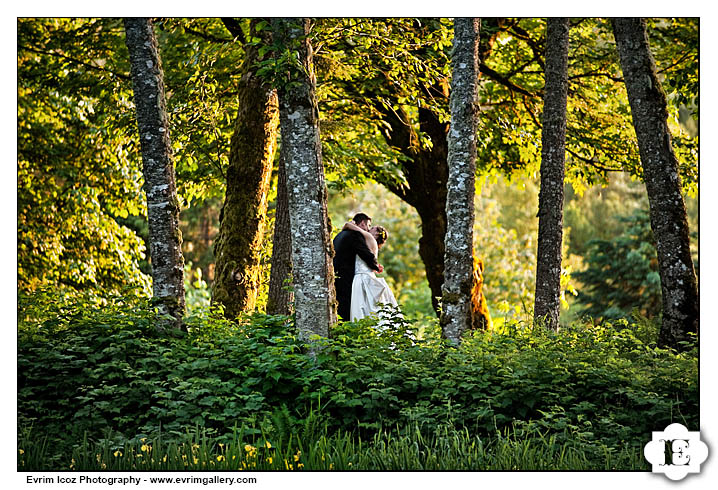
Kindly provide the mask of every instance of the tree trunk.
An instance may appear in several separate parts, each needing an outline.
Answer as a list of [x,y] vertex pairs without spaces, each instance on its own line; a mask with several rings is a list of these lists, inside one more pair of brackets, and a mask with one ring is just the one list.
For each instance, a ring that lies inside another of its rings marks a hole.
[[672,148],[670,132],[667,123],[668,116],[666,98],[657,76],[655,62],[650,52],[645,20],[638,18],[615,18],[612,23],[631,110],[634,127],[636,132],[649,202],[651,225],[655,239],[661,280],[663,318],[659,338],[659,345],[680,348],[679,342],[687,338],[688,333],[698,333],[699,315],[697,281],[689,249],[689,231],[678,171],[678,163]]
[[337,321],[333,263],[333,248],[330,236],[331,225],[327,211],[327,192],[322,161],[318,109],[315,91],[316,82],[313,71],[312,49],[308,37],[310,24],[308,19],[273,19],[273,28],[278,44],[283,48],[299,54],[300,69],[288,65],[290,83],[284,82],[279,88],[282,146],[285,152],[294,280],[296,323],[302,338],[307,339],[313,335],[328,336],[330,326]]
[[[427,278],[432,296],[432,305],[438,317],[440,313],[440,302],[444,277],[444,262],[447,219],[446,214],[448,171],[448,124],[441,122],[435,113],[422,107],[418,109],[420,131],[431,139],[432,147],[426,148],[421,146],[416,132],[408,122],[410,118],[395,100],[390,109],[380,104],[374,106],[382,115],[384,119],[391,127],[391,131],[384,133],[388,144],[397,148],[412,161],[404,166],[403,173],[408,185],[400,187],[389,181],[381,182],[385,187],[416,209],[421,221],[421,236],[419,242],[419,254],[424,264]],[[476,328],[486,328],[492,324],[482,289],[483,281],[483,265],[477,259],[472,290],[479,301],[473,301],[475,309]],[[431,91],[434,97],[449,97],[448,86],[437,84]]]
[[163,74],[158,48],[151,21],[145,18],[125,18],[126,42],[129,51],[137,119],[143,163],[144,188],[147,196],[150,256],[152,265],[153,289],[153,298],[162,313],[170,315],[173,319],[167,323],[163,322],[160,327],[183,328],[182,318],[185,311],[184,284],[184,263],[181,246],[182,237],[179,225],[180,206],[176,193],[175,177],[166,108]]
[[277,194],[272,255],[267,310],[267,314],[276,314],[289,315],[292,311],[291,305],[294,300],[294,294],[288,290],[292,275],[292,245],[288,201],[285,153],[282,146],[280,150],[277,189]]
[[534,315],[535,322],[544,324],[548,328],[558,331],[560,308],[560,284],[562,264],[563,208],[564,194],[566,117],[568,79],[567,70],[568,64],[569,18],[548,18],[547,25],[545,75],[545,90],[542,123],[542,139],[541,184],[539,196],[539,223]]
[[[201,247],[200,254],[205,255],[212,245],[213,241],[211,233],[212,215],[214,210],[210,205],[206,205],[201,208],[200,223],[200,239]],[[213,281],[214,277],[214,268],[211,263],[206,263],[201,269],[203,277],[205,281]]]
[[[223,305],[226,318],[235,319],[240,312],[254,310],[259,287],[260,269],[260,258],[266,220],[267,200],[275,149],[279,117],[276,91],[255,74],[255,65],[259,58],[257,45],[245,44],[246,53],[242,71],[243,75],[238,88],[239,109],[234,133],[232,137],[225,199],[220,215],[220,227],[214,249],[216,267],[212,301]],[[253,19],[249,29],[254,29],[258,19]]]
[[452,76],[450,100],[451,125],[448,137],[448,181],[446,205],[447,227],[445,238],[444,281],[442,289],[442,312],[441,323],[443,336],[458,345],[462,333],[473,327],[472,288],[474,279],[473,240],[476,157],[476,134],[478,119],[478,49],[480,29],[480,21],[476,18],[455,18],[454,23],[454,36],[452,56]]

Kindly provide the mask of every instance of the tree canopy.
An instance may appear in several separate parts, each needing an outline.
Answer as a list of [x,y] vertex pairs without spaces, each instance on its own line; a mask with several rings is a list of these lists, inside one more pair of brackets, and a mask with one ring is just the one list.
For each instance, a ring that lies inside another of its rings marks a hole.
[[[18,19],[18,285],[23,291],[50,285],[116,290],[128,286],[139,287],[149,294],[146,210],[132,108],[128,57],[119,19],[33,19]],[[313,44],[325,171],[331,193],[349,191],[374,180],[413,206],[408,176],[417,169],[411,155],[432,151],[437,139],[422,121],[447,122],[451,19],[315,18],[309,35]],[[208,246],[219,200],[223,197],[242,65],[248,43],[267,51],[262,39],[250,33],[249,19],[165,19],[155,21],[165,73],[169,118],[184,225],[201,228],[201,240],[186,234],[185,254],[202,265],[206,280],[212,279]],[[503,175],[510,182],[530,182],[538,173],[545,36],[542,19],[486,18],[482,20],[477,172],[493,181]],[[571,19],[566,177],[578,196],[619,173],[642,179],[630,114],[610,25],[605,18]],[[691,18],[647,19],[651,46],[668,99],[672,134],[685,194],[697,191],[697,133],[690,130],[691,117],[698,118],[697,19]],[[498,256],[489,244],[504,240],[524,240],[525,222],[512,221],[517,238],[510,238],[512,228],[484,234],[485,241],[476,245],[501,263],[514,259]],[[397,145],[400,127],[409,129],[405,151]],[[271,220],[276,192],[274,185],[268,197]],[[403,276],[404,265],[396,270],[396,280],[417,281]],[[486,261],[487,272],[496,267]],[[506,291],[506,298],[520,293]]]

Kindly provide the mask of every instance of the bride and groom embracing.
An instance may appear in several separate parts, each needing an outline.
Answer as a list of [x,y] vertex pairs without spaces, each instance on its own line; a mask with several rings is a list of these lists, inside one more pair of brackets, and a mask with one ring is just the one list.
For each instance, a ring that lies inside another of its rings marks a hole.
[[336,276],[335,283],[339,315],[344,321],[356,320],[379,313],[381,305],[390,305],[396,308],[398,304],[386,281],[382,278],[376,277],[375,272],[383,273],[383,267],[377,261],[379,249],[385,244],[388,237],[386,229],[380,226],[371,226],[371,218],[363,213],[356,214],[352,221],[345,224],[341,232],[337,234],[333,241],[335,252],[333,263]]

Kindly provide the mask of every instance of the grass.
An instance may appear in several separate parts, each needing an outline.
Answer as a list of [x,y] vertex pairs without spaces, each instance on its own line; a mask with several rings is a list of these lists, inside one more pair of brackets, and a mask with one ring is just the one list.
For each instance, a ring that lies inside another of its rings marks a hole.
[[310,441],[303,441],[290,436],[286,442],[271,441],[263,436],[246,437],[244,429],[235,430],[231,438],[212,438],[198,430],[188,433],[182,441],[165,441],[161,437],[139,439],[118,444],[109,438],[91,442],[86,438],[59,460],[51,455],[51,446],[46,438],[38,438],[30,431],[24,431],[19,440],[18,470],[136,471],[215,470],[264,471],[433,470],[648,470],[639,448],[624,448],[620,450],[588,444],[567,432],[550,434],[536,430],[515,430],[485,440],[464,430],[442,427],[427,436],[417,429],[402,435],[393,432],[381,431],[370,440],[364,440],[347,432],[330,435],[324,433]]

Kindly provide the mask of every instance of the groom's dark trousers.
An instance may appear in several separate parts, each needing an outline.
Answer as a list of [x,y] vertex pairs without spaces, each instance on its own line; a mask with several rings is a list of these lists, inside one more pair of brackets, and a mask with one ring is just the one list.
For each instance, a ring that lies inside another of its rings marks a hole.
[[379,270],[376,258],[366,245],[365,239],[361,232],[350,230],[343,230],[334,238],[333,242],[335,253],[333,260],[333,264],[335,273],[335,285],[338,304],[338,314],[345,321],[351,320],[350,315],[352,284],[354,276],[355,262],[355,258],[357,255],[368,264],[369,267],[377,271]]

